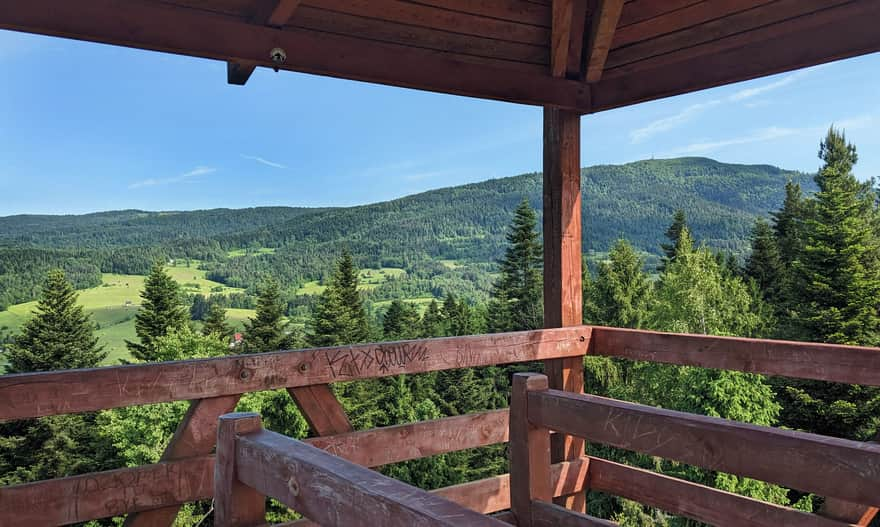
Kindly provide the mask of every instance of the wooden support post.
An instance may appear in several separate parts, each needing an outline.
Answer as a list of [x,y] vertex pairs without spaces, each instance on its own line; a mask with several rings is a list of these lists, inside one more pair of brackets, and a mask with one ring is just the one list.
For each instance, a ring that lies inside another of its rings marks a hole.
[[548,389],[548,378],[544,375],[529,373],[514,374],[512,383],[509,443],[510,469],[511,510],[519,527],[533,527],[532,505],[534,500],[551,501],[553,494],[551,487],[550,462],[550,430],[530,423],[528,416],[528,392]]
[[[580,161],[580,114],[548,107],[544,111],[544,170],[543,193],[544,274],[544,323],[546,328],[580,325],[582,321],[582,280]],[[579,356],[544,362],[551,388],[583,393],[583,359]],[[577,459],[584,453],[584,443],[582,439],[557,434],[553,439],[552,462]],[[580,512],[586,512],[585,494],[558,499],[557,503]]]
[[[159,461],[172,461],[208,455],[212,452],[216,443],[218,420],[219,416],[234,411],[241,395],[229,395],[191,401],[189,408]],[[164,526],[171,527],[180,509],[180,504],[127,515],[123,527],[153,527]]]
[[236,464],[237,436],[258,432],[262,429],[260,415],[252,413],[233,413],[220,416],[217,438],[217,447],[214,480],[214,526],[219,527],[257,527],[265,524],[265,496],[239,481]]

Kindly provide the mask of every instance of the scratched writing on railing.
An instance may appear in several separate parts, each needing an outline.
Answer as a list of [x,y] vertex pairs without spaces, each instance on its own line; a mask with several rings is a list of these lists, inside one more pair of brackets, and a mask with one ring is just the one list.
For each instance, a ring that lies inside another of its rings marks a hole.
[[403,369],[413,364],[426,362],[428,358],[428,350],[424,345],[408,343],[409,344],[385,344],[363,349],[333,350],[324,353],[333,378],[346,377],[356,377],[362,375],[368,375],[376,370],[382,375],[396,369]]

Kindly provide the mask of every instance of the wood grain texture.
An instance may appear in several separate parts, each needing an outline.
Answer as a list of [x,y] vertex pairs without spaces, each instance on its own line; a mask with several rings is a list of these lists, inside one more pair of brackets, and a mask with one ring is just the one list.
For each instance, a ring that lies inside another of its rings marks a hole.
[[215,527],[259,527],[266,523],[265,493],[255,489],[253,485],[245,484],[242,480],[242,474],[247,468],[238,454],[238,446],[240,441],[249,434],[259,434],[262,429],[261,420],[257,413],[232,413],[219,417],[214,478],[214,511],[213,518]]
[[585,77],[587,82],[594,83],[601,79],[625,0],[598,0],[597,10],[591,16],[591,27],[588,37],[588,42],[585,54]]
[[447,369],[531,361],[581,355],[586,352],[589,340],[588,326],[480,336],[455,337],[234,356],[218,358],[27,374],[0,375],[0,399],[6,402],[0,409],[0,421],[89,411],[143,404],[224,396],[271,389],[305,386],[334,382]]
[[350,36],[336,35],[288,27],[283,30],[250,24],[237,19],[216,16],[143,0],[129,0],[123,3],[112,0],[80,0],[73,5],[65,0],[40,0],[24,3],[13,0],[0,0],[0,28],[18,30],[235,62],[252,62],[258,65],[274,67],[268,52],[277,46],[287,50],[288,60],[277,67],[283,69],[397,86],[538,105],[548,105],[586,112],[589,108],[589,91],[583,83],[496,66],[491,67],[455,59],[457,55],[394,44],[381,43]]
[[[827,498],[820,509],[819,514],[829,518],[853,524],[859,527],[868,527],[880,511],[879,507],[866,507],[862,505],[833,498]],[[880,443],[880,431],[871,443]]]
[[550,464],[550,431],[529,421],[527,408],[529,392],[547,390],[549,386],[547,376],[530,373],[518,373],[513,376],[511,393],[509,457],[511,496],[511,510],[519,527],[531,527],[535,526],[532,505],[535,500],[548,501],[552,499]]
[[[279,27],[283,26],[289,21],[301,0],[260,0],[256,10],[250,21],[252,24]],[[245,85],[256,68],[257,64],[250,61],[244,62],[227,62],[227,83],[234,85]]]
[[500,527],[506,524],[463,507],[439,496],[421,490],[335,456],[302,442],[272,432],[264,431],[238,437],[236,450],[237,472],[240,481],[266,495],[271,496],[322,525],[371,526],[447,526]]
[[532,504],[533,516],[533,527],[620,527],[617,523],[570,510],[555,504],[542,501],[537,501]]
[[614,328],[594,327],[592,332],[590,354],[618,357],[627,359],[712,368],[863,385],[880,386],[880,348],[713,336],[679,334]]
[[315,385],[293,388],[288,388],[288,393],[297,405],[308,424],[313,434],[320,436],[326,436],[351,432],[353,428],[343,407],[332,391],[329,385]]
[[748,424],[646,406],[589,395],[578,395],[556,390],[529,393],[529,419],[557,431],[575,435],[607,445],[674,460],[700,467],[758,479],[795,489],[873,506],[880,504],[880,497],[875,490],[880,484],[880,445],[859,442]]
[[[543,229],[544,237],[544,327],[576,326],[582,323],[581,243],[580,140],[580,115],[554,108],[544,108],[544,121]],[[583,393],[583,357],[572,357],[566,359],[546,361],[545,368],[551,388]],[[577,459],[584,453],[584,442],[580,438],[560,436],[552,438],[552,462]],[[584,495],[564,499],[566,507],[584,512],[585,508]]]
[[[199,457],[211,454],[216,444],[218,419],[221,415],[233,412],[240,398],[237,394],[221,397],[191,401],[190,405],[159,461],[170,461],[194,457]],[[128,514],[124,523],[124,527],[144,527],[171,526],[180,509],[179,504],[139,513]]]
[[592,490],[626,498],[674,514],[721,527],[730,526],[772,527],[785,526],[812,527],[844,527],[850,524],[835,521],[813,514],[749,498],[743,496],[599,458],[591,457],[589,461],[589,486]]

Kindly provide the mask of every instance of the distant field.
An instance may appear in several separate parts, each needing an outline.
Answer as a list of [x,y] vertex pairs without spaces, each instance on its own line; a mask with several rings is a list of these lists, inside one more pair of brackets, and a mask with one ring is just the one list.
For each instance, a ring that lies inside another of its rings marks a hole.
[[[359,290],[369,290],[389,280],[405,276],[406,272],[404,269],[398,268],[383,267],[378,269],[363,269],[359,271]],[[322,293],[326,287],[322,285],[317,281],[311,281],[304,284],[297,290],[297,294],[306,295],[318,295]]]
[[[120,359],[130,358],[124,340],[135,340],[134,317],[139,307],[140,295],[146,277],[139,275],[125,275],[104,273],[102,277],[102,286],[79,291],[79,302],[93,318],[99,328],[96,333],[108,353],[105,364],[117,364]],[[198,262],[191,262],[191,267],[181,264],[165,268],[169,273],[182,287],[186,293],[219,294],[244,291],[236,288],[231,288],[205,278],[205,271],[197,269]],[[5,327],[16,333],[23,323],[28,319],[37,302],[30,302],[11,306],[8,310],[0,312],[0,329]],[[237,329],[241,328],[244,320],[254,315],[254,310],[240,309],[229,309],[228,314],[229,323]]]
[[251,249],[237,249],[227,252],[227,256],[231,258],[235,258],[240,257],[251,255],[274,254],[276,252],[276,248],[271,248],[261,247],[263,248]]

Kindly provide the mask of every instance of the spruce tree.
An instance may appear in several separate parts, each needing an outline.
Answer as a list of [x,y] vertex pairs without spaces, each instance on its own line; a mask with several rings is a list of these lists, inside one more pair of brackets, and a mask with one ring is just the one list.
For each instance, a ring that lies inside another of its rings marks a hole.
[[682,230],[687,229],[686,215],[683,209],[677,209],[674,214],[672,223],[667,229],[665,236],[669,241],[669,243],[662,243],[661,248],[664,253],[659,269],[662,272],[666,267],[675,257],[677,253],[676,249]]
[[331,346],[366,342],[370,337],[370,329],[362,299],[358,290],[358,271],[348,250],[343,250],[329,284],[322,293],[313,312],[308,339],[310,344],[316,346]]
[[602,325],[631,328],[643,327],[648,314],[652,290],[650,280],[643,270],[644,261],[627,241],[619,240],[610,251],[608,261],[600,263],[596,280],[592,283],[588,308],[596,311],[587,313],[588,318]]
[[778,305],[780,289],[783,279],[783,266],[776,237],[770,225],[762,219],[758,219],[755,224],[751,238],[751,253],[746,262],[745,271],[746,276],[754,281],[765,299],[773,305]]
[[98,366],[107,354],[98,343],[98,339],[94,334],[95,325],[77,302],[77,294],[62,270],[53,270],[48,273],[34,315],[24,326],[21,334],[14,338],[6,353],[8,364],[7,373],[19,373],[77,368],[89,368]]
[[420,330],[418,313],[415,306],[396,299],[392,302],[383,317],[383,335],[385,340],[401,340],[418,338]]
[[285,317],[285,305],[282,300],[278,282],[270,277],[264,280],[259,289],[257,302],[256,315],[245,323],[244,334],[244,351],[248,353],[275,351],[291,348],[292,338]]
[[440,337],[445,335],[443,319],[438,302],[433,298],[424,312],[420,324],[420,338]]
[[508,248],[500,264],[500,276],[493,289],[489,315],[490,331],[497,332],[543,328],[542,263],[543,259],[542,248],[536,229],[536,214],[525,198],[515,210],[514,218],[507,235]]
[[226,310],[221,306],[219,302],[211,302],[202,328],[202,334],[206,336],[213,335],[225,340],[232,334],[232,330],[226,322]]
[[475,330],[472,311],[469,305],[463,300],[459,301],[452,293],[449,293],[444,301],[442,313],[448,336],[461,336],[473,334]]
[[778,212],[772,213],[774,223],[773,228],[778,245],[780,260],[786,266],[790,266],[798,257],[802,245],[803,229],[803,223],[805,219],[805,204],[800,185],[789,180],[785,187],[785,196],[782,207]]
[[146,280],[144,289],[141,293],[142,304],[135,317],[135,330],[139,342],[126,341],[126,345],[136,359],[144,361],[155,361],[157,358],[155,350],[155,340],[165,335],[172,329],[179,329],[188,323],[189,317],[186,309],[181,300],[181,295],[179,286],[170,275],[166,273],[161,263],[156,263]]

